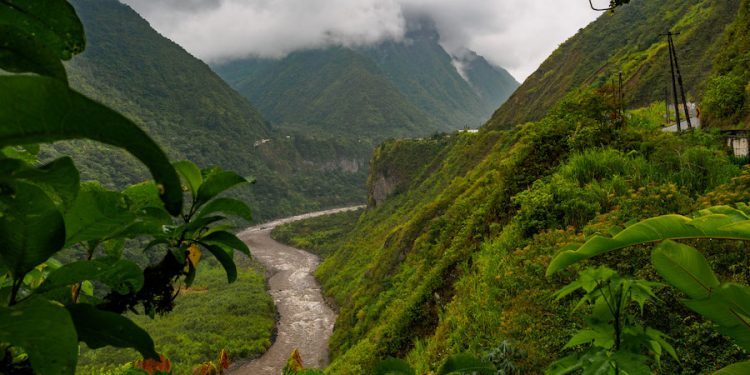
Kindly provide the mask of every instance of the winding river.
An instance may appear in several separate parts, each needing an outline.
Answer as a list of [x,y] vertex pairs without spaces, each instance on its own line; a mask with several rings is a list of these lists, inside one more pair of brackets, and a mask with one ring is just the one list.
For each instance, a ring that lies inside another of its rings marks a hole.
[[270,235],[272,229],[279,225],[308,218],[361,209],[364,206],[357,206],[309,213],[279,220],[249,228],[239,234],[239,237],[249,245],[253,257],[263,265],[270,276],[268,281],[269,291],[274,300],[279,316],[276,341],[259,359],[230,367],[229,375],[279,375],[293,350],[298,349],[306,367],[322,368],[328,364],[328,342],[333,330],[336,314],[325,302],[320,286],[313,274],[319,263],[319,258],[314,254],[282,244],[273,240]]

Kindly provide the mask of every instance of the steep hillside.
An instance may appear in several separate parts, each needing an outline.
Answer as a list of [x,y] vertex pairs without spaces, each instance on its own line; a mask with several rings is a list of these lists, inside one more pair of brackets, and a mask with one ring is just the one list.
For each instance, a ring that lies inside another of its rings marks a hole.
[[[231,88],[204,63],[192,56],[179,46],[158,34],[133,10],[115,0],[74,0],[73,4],[85,25],[89,46],[84,54],[78,56],[67,66],[73,86],[90,96],[111,106],[137,122],[164,147],[173,159],[188,158],[203,166],[216,164],[256,178],[257,184],[241,192],[256,209],[256,218],[260,220],[322,207],[363,201],[367,153],[356,143],[347,143],[325,137],[312,138],[294,133],[274,133],[251,104]],[[86,178],[95,178],[117,187],[146,176],[139,166],[124,154],[91,143],[75,142],[59,144],[47,152],[50,156],[60,153],[76,155]]]
[[[690,214],[713,205],[746,202],[750,197],[750,169],[741,169],[727,153],[722,137],[716,132],[699,130],[681,135],[661,132],[663,103],[628,111],[623,124],[613,121],[615,112],[606,90],[573,88],[545,108],[546,116],[522,109],[519,118],[542,118],[506,130],[499,121],[509,109],[506,105],[479,134],[459,133],[433,139],[388,142],[377,149],[369,177],[370,207],[344,236],[317,222],[307,227],[321,230],[288,238],[297,244],[309,243],[327,257],[317,272],[325,290],[341,307],[330,347],[333,360],[327,374],[368,373],[379,361],[391,356],[405,359],[421,374],[439,369],[449,355],[467,352],[494,362],[511,373],[541,373],[556,359],[577,351],[563,347],[585,323],[575,298],[556,301],[554,293],[577,277],[575,268],[548,278],[544,273],[551,259],[567,246],[584,241],[594,235],[612,236],[635,221],[668,213]],[[715,331],[711,323],[681,305],[682,294],[670,288],[658,289],[658,300],[648,304],[634,318],[637,324],[654,327],[669,336],[680,361],[663,356],[660,362],[644,359],[654,374],[707,373],[747,357],[746,352]],[[570,44],[595,30],[606,29],[603,20],[618,20],[628,9],[632,28],[643,31],[646,21],[677,17],[686,38],[696,26],[708,27],[703,12],[716,16],[737,8],[738,2],[697,2],[687,11],[676,1],[675,13],[666,11],[665,2],[634,2],[588,28],[556,51],[547,63],[570,51]],[[746,80],[748,45],[741,30],[747,30],[750,1],[742,0],[742,11],[720,18],[723,25],[733,25],[700,37],[716,41],[722,52],[715,60],[701,61],[701,77],[735,75]],[[722,279],[748,285],[746,243],[727,241],[690,242],[701,250]],[[649,247],[635,246],[587,261],[583,266],[606,266],[634,278],[660,280],[650,263]],[[582,74],[569,65],[569,74],[562,77],[544,67],[534,75],[551,84],[565,81]],[[590,51],[580,50],[571,63],[602,61],[606,56],[589,56]],[[633,67],[643,63],[641,54],[629,54]],[[432,157],[413,159],[427,148]],[[527,81],[525,95],[534,96]],[[643,77],[652,70],[642,64]],[[637,50],[637,43],[622,48]]]
[[[373,163],[381,166],[373,171],[401,171],[401,188],[362,215],[348,234],[326,237],[332,229],[326,228],[294,241],[313,244],[317,251],[329,255],[317,272],[326,292],[342,307],[330,345],[333,360],[327,374],[368,374],[377,362],[390,356],[405,358],[422,374],[437,370],[449,355],[467,352],[486,359],[491,352],[508,350],[513,356],[501,359],[523,373],[541,373],[552,361],[565,355],[563,347],[580,325],[580,314],[571,313],[576,300],[554,302],[553,293],[572,280],[574,273],[546,279],[544,272],[551,258],[564,247],[595,233],[607,233],[636,220],[660,214],[692,212],[716,202],[731,203],[747,199],[746,187],[748,174],[730,183],[740,172],[723,150],[721,139],[703,131],[683,137],[660,132],[660,107],[634,113],[622,129],[614,129],[608,119],[610,111],[600,95],[588,92],[572,95],[542,120],[511,131],[484,130],[478,134],[463,133],[442,139],[440,151],[416,166],[389,153],[403,155],[433,146],[436,140],[394,141],[386,145]],[[744,353],[721,336],[709,334],[710,325],[679,306],[678,295],[665,289],[659,293],[660,302],[648,305],[641,323],[654,326],[671,336],[682,363],[663,357],[659,374],[696,373],[718,368],[743,358]],[[707,245],[703,248],[720,268],[723,278],[747,283],[742,245],[724,243],[720,246]],[[589,263],[608,266],[635,277],[654,278],[647,253],[633,249]],[[385,176],[371,176],[373,182]]]
[[675,41],[685,86],[689,96],[695,98],[701,95],[704,83],[709,75],[714,57],[718,53],[723,31],[737,13],[740,0],[715,1],[673,0],[635,0],[611,13],[605,13],[596,21],[562,44],[521,86],[493,116],[490,125],[494,128],[507,128],[523,122],[541,119],[569,90],[585,85],[601,86],[612,80],[619,71],[623,71],[626,106],[635,107],[664,99],[667,84],[671,82],[666,38],[660,35],[670,29],[681,34],[675,37]]
[[337,135],[352,138],[363,137],[381,139],[392,137],[422,135],[469,126],[477,128],[506,99],[518,84],[504,69],[492,65],[469,51],[462,62],[464,79],[454,65],[454,59],[438,44],[439,36],[430,20],[412,21],[404,42],[384,42],[375,46],[353,49],[341,47],[292,53],[282,60],[252,59],[239,60],[214,67],[217,72],[241,93],[252,101],[274,126],[326,133],[333,131]]

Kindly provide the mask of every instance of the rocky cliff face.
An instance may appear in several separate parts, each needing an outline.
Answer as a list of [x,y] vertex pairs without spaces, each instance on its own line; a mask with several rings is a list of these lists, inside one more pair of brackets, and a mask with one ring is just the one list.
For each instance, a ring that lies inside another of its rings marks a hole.
[[427,139],[395,140],[385,142],[376,148],[371,160],[367,185],[368,197],[368,206],[373,207],[380,206],[389,197],[404,191],[421,179],[420,177],[430,170],[438,155],[444,150],[446,145],[458,136],[454,135],[456,134],[436,136]]

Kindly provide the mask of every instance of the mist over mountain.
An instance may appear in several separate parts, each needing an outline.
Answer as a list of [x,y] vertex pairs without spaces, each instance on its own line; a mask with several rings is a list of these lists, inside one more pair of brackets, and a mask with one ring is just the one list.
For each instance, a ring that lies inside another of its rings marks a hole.
[[335,47],[294,52],[281,59],[247,58],[213,66],[214,70],[244,96],[253,102],[274,127],[298,129],[314,132],[334,131],[339,136],[383,139],[391,137],[416,136],[468,127],[476,128],[484,122],[494,110],[502,104],[518,86],[518,82],[504,69],[493,65],[472,51],[466,50],[459,56],[452,56],[441,46],[439,33],[432,20],[425,17],[409,18],[409,30],[402,41],[387,41],[370,46],[357,48]]

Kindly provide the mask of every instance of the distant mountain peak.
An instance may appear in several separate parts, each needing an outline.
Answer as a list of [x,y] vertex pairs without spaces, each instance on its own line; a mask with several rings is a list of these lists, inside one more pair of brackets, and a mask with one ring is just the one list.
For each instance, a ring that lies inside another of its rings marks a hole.
[[405,40],[409,41],[412,40],[430,40],[438,43],[440,39],[440,35],[435,21],[430,17],[426,15],[407,14],[405,15],[406,27]]

